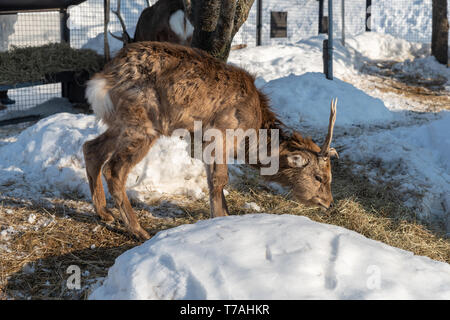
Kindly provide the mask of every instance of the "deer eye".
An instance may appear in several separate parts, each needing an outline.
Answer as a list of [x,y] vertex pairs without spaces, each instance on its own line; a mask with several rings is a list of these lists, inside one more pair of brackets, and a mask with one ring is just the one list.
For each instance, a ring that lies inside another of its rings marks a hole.
[[318,182],[322,183],[323,180],[322,179],[320,176],[316,175],[315,178]]

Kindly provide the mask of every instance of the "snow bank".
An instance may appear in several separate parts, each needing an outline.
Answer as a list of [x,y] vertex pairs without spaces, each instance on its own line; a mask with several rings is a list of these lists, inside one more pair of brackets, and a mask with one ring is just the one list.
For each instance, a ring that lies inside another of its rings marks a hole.
[[416,0],[404,1],[378,0],[373,2],[372,9],[372,30],[379,32],[384,32],[413,41],[420,41],[427,42],[431,41],[432,27],[432,0]]
[[[22,132],[15,142],[8,143],[0,147],[0,191],[6,195],[38,199],[44,196],[58,197],[68,193],[83,198],[89,198],[90,194],[86,176],[82,146],[84,142],[94,138],[104,131],[105,127],[97,123],[94,116],[61,113],[42,120]],[[203,196],[203,191],[206,187],[206,178],[203,165],[200,161],[190,158],[187,149],[187,144],[178,138],[162,137],[152,148],[151,152],[137,165],[128,178],[127,185],[130,196],[136,199],[143,200],[150,196],[152,192],[172,194],[181,194],[196,197]]]
[[[429,44],[412,42],[386,34],[373,32],[367,33],[368,32],[346,39],[346,45],[368,59],[377,60],[395,60],[400,61],[413,58],[419,56],[423,56],[431,53],[431,48]],[[337,48],[340,52],[345,48],[340,45],[340,42],[337,42]]]
[[350,84],[337,79],[333,81],[328,80],[322,73],[307,73],[301,76],[290,75],[290,76],[270,81],[265,85],[263,90],[269,94],[274,109],[288,125],[297,126],[328,127],[328,123],[330,111],[330,101],[336,97],[338,98],[338,113],[336,122],[336,126],[342,126],[346,127],[354,125],[359,125],[373,123],[385,123],[393,120],[393,114],[386,108],[381,100],[373,98]]
[[[423,218],[429,218],[431,214],[439,215],[448,214],[450,209],[450,137],[449,133],[450,123],[450,112],[441,112],[439,120],[431,121],[421,126],[402,127],[354,137],[342,138],[340,142],[344,144],[347,148],[340,154],[365,165],[380,158],[380,165],[384,170],[384,175],[378,176],[380,171],[368,171],[364,165],[360,168],[374,179],[379,178],[386,180],[400,182],[399,190],[403,194],[405,203],[411,206],[419,206],[418,214]],[[407,191],[412,191],[424,197],[417,203],[416,199]]]
[[[267,81],[293,74],[299,75],[309,72],[323,72],[322,50],[323,42],[327,37],[322,35],[302,40],[294,44],[255,47],[232,51],[228,62],[241,66],[257,76]],[[334,75],[341,79],[358,81],[360,68],[366,62],[373,60],[385,60],[402,61],[418,57],[423,58],[430,53],[430,44],[413,43],[385,34],[371,32],[349,37],[346,41],[346,46],[342,46],[340,42],[336,41],[334,47]]]
[[314,222],[303,216],[256,214],[212,219],[163,231],[145,243],[126,252],[117,258],[104,283],[90,295],[90,299],[450,299],[450,265],[439,262],[368,239],[354,232],[335,226]]

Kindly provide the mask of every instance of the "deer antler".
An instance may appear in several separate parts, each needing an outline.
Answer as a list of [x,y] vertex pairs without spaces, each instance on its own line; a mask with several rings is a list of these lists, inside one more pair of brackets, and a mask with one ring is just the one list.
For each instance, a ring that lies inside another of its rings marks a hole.
[[118,8],[114,11],[115,10],[111,10],[117,17],[118,18],[122,28],[122,36],[120,37],[116,36],[110,32],[109,32],[112,37],[118,40],[122,41],[124,46],[131,42],[131,38],[127,32],[126,27],[126,25],[121,15],[120,9],[121,7],[121,0],[118,0],[117,7]]
[[336,112],[337,98],[333,100],[332,99],[331,104],[330,118],[329,120],[328,133],[325,140],[324,144],[322,145],[320,154],[323,156],[331,156],[333,155],[338,156],[336,150],[334,149],[330,149],[330,147],[332,139],[334,126],[336,118]]

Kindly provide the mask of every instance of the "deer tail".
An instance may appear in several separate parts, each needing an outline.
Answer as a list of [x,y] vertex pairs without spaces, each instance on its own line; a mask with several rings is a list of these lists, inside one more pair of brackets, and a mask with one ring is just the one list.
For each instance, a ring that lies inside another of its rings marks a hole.
[[107,80],[100,75],[98,75],[91,80],[87,82],[86,93],[86,97],[88,101],[92,107],[93,111],[98,118],[105,120],[111,116],[114,111],[114,106],[111,99],[109,92],[110,87],[107,82]]

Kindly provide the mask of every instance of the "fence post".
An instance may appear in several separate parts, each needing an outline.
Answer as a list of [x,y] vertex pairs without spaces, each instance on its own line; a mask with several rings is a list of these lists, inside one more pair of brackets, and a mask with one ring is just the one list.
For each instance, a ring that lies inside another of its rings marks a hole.
[[333,80],[333,0],[328,0],[328,36],[327,49],[326,47],[327,53],[327,79],[332,80]]
[[110,19],[110,0],[104,0],[104,51],[105,61],[109,61],[110,59],[110,51],[108,39],[108,26]]
[[372,31],[371,28],[371,18],[372,4],[372,0],[366,0],[366,32],[368,32]]
[[324,3],[323,1],[325,0],[318,0],[319,2],[319,34],[320,34],[324,33],[323,26],[323,17]]
[[342,45],[345,46],[345,0],[342,0],[341,3],[341,10],[342,28]]
[[256,44],[257,46],[261,46],[261,40],[262,22],[262,0],[257,0],[257,8],[256,27]]
[[61,8],[59,12],[60,12],[60,26],[61,38],[61,42],[65,42],[69,44],[70,44],[70,30],[67,25],[69,17],[69,15],[66,8]]
[[[60,30],[61,42],[64,43],[68,44],[70,47],[70,29],[69,29],[67,24],[68,24],[69,15],[67,11],[67,8],[60,8],[59,12],[60,18]],[[65,81],[61,82],[61,93],[62,97],[67,98],[69,97],[69,83],[70,82]]]

